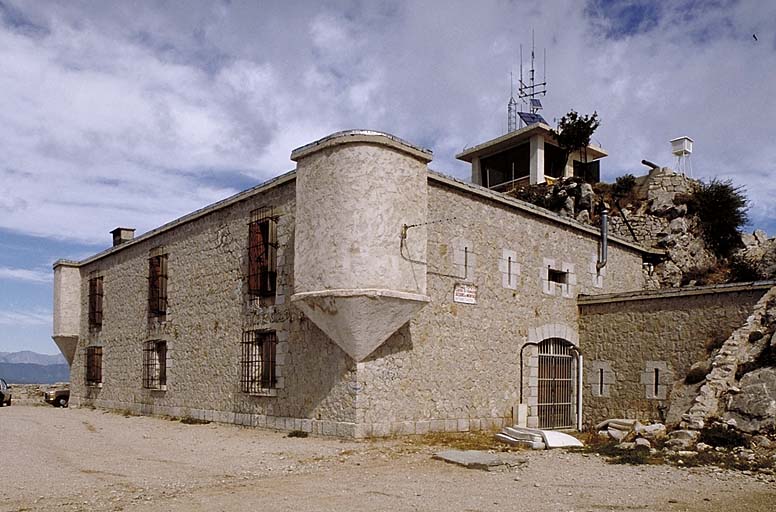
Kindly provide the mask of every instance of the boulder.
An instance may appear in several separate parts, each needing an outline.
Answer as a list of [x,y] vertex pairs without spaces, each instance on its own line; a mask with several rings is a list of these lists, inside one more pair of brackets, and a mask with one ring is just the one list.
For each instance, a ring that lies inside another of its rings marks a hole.
[[692,430],[674,430],[669,435],[670,439],[666,443],[666,447],[675,450],[688,450],[694,446],[700,434],[698,431]]
[[651,449],[651,444],[649,440],[640,437],[635,440],[635,446],[638,447],[644,447],[648,449]]
[[687,225],[686,220],[682,217],[677,217],[672,220],[669,224],[669,229],[672,233],[679,234],[687,232]]
[[586,210],[590,211],[592,209],[595,199],[595,194],[592,187],[589,183],[584,183],[580,185],[578,197],[577,202],[577,208],[580,210]]
[[733,395],[729,401],[725,418],[736,422],[737,428],[745,432],[754,433],[769,429],[776,429],[776,368],[768,367],[755,370],[744,375],[739,383],[740,393]]
[[639,425],[635,428],[635,432],[640,436],[647,439],[657,439],[666,436],[666,426],[660,423],[656,423],[651,425]]
[[764,231],[760,229],[756,229],[753,234],[753,238],[760,244],[764,244],[768,242],[768,237],[765,231]]

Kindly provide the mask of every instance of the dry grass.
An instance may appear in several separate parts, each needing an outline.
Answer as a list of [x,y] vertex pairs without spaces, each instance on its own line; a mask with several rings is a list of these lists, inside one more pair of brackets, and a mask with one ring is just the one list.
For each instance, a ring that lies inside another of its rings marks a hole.
[[495,432],[491,431],[476,431],[472,432],[465,432],[447,433],[437,432],[407,437],[404,441],[407,444],[415,446],[422,446],[443,447],[462,450],[481,450],[512,451],[521,449],[500,442],[495,439]]

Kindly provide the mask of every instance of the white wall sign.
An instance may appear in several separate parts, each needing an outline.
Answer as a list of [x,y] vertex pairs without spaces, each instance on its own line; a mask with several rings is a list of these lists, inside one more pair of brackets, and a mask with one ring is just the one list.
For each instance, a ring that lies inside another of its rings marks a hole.
[[477,286],[470,284],[459,283],[455,285],[454,292],[454,302],[470,304],[477,304]]

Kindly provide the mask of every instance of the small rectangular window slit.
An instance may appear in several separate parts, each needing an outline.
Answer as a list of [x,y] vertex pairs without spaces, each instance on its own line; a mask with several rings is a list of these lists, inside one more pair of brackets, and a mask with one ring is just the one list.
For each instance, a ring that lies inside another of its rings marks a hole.
[[509,257],[508,258],[508,283],[511,287],[512,283],[512,260],[511,256]]
[[654,394],[656,398],[659,394],[659,373],[660,369],[656,368],[654,370]]
[[464,274],[464,279],[468,279],[468,247],[464,247]]
[[603,396],[604,388],[604,369],[600,367],[599,372],[599,395]]

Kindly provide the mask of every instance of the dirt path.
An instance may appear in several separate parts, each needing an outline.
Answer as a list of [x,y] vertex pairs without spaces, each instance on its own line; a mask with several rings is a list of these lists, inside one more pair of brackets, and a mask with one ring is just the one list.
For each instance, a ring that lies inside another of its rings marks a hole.
[[47,510],[87,510],[210,511],[217,510],[328,511],[369,510],[469,511],[530,510],[559,511],[641,510],[773,512],[776,501],[776,486],[750,475],[707,468],[681,469],[665,466],[617,466],[604,463],[599,457],[558,451],[525,452],[518,455],[528,463],[501,473],[469,470],[431,459],[434,449],[398,441],[352,442],[321,438],[285,438],[284,434],[225,425],[187,425],[159,418],[129,417],[93,410],[14,406],[0,410],[0,511]]

